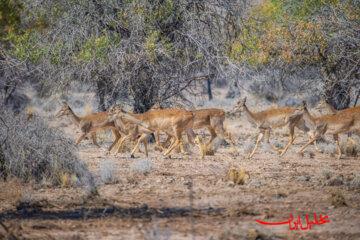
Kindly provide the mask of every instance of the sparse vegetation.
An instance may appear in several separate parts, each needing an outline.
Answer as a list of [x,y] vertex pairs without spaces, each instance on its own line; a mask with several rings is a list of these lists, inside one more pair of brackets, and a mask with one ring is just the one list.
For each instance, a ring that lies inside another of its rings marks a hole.
[[77,150],[71,140],[64,137],[60,131],[48,127],[45,122],[40,119],[34,119],[28,123],[26,120],[26,115],[16,115],[2,108],[0,114],[4,122],[0,125],[1,136],[6,137],[2,141],[1,149],[3,153],[1,177],[17,177],[25,181],[35,180],[37,182],[41,182],[44,178],[56,185],[60,185],[64,186],[69,184],[71,180],[71,176],[84,185],[94,189],[94,184],[92,175],[88,170],[85,164],[77,158]]

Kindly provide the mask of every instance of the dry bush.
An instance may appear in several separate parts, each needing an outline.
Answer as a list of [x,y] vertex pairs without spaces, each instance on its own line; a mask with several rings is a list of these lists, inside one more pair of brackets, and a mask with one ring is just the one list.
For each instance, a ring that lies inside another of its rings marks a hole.
[[109,160],[105,160],[107,161],[102,161],[100,164],[100,177],[102,182],[106,184],[116,183],[118,180],[117,176],[116,175],[116,166],[113,161]]
[[317,145],[321,152],[329,155],[334,155],[336,152],[336,146],[333,144],[329,144],[325,142],[320,142],[318,143],[317,144]]
[[1,108],[0,115],[3,122],[0,120],[0,136],[2,136],[0,148],[3,154],[0,160],[0,173],[2,177],[14,176],[25,181],[34,180],[39,183],[45,179],[56,185],[68,185],[72,178],[74,183],[84,185],[90,188],[91,191],[95,190],[94,180],[92,175],[88,170],[86,165],[78,159],[77,153],[77,149],[71,140],[63,136],[62,132],[56,129],[49,128],[43,120],[38,118],[27,123],[25,115],[15,115],[11,112]]
[[351,189],[360,189],[360,174],[356,174],[358,175],[355,175],[353,179],[350,181],[349,185]]
[[130,168],[132,172],[136,173],[147,174],[153,169],[153,165],[151,161],[146,159],[140,159],[142,160],[138,160],[131,164]]

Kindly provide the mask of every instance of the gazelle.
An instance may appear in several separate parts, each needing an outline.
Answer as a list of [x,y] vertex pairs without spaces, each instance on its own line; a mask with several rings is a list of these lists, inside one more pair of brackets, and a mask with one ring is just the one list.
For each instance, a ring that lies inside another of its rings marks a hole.
[[[153,131],[147,128],[147,125],[142,124],[142,122],[137,119],[135,114],[128,113],[128,115],[124,115],[118,114],[123,109],[119,106],[112,106],[108,111],[108,119],[98,126],[102,127],[112,123],[113,123],[119,132],[121,133],[122,137],[117,140],[117,142],[110,146],[109,150],[110,152],[113,147],[117,146],[116,153],[120,152],[120,150],[124,142],[128,139],[134,141],[138,139],[142,134],[151,134]],[[142,140],[145,148],[145,153],[148,157],[147,144],[147,138]],[[131,156],[133,157],[133,153]]]
[[303,153],[307,146],[308,146],[326,134],[332,134],[337,146],[338,158],[339,159],[341,158],[342,154],[339,142],[339,134],[344,133],[355,132],[360,133],[360,113],[353,108],[337,112],[339,113],[324,115],[319,117],[315,117],[311,115],[307,108],[305,100],[300,108],[303,113],[303,119],[312,127],[311,133],[311,137],[307,143],[300,149],[299,153]]
[[208,129],[211,135],[211,137],[208,143],[206,143],[206,147],[208,147],[213,141],[217,136],[229,141],[232,146],[234,146],[234,142],[232,138],[230,133],[226,131],[224,127],[225,115],[225,111],[221,109],[212,108],[210,109],[204,109],[194,110],[190,111],[194,114],[194,119],[193,128],[194,130],[204,128]]
[[[213,108],[208,109],[188,110],[194,114],[194,121],[192,129],[193,130],[201,129],[206,128],[210,133],[211,137],[209,142],[203,144],[208,148],[212,143],[215,138],[219,136],[221,138],[228,141],[234,147],[235,144],[232,138],[230,133],[226,131],[224,127],[225,115],[225,111],[221,109]],[[151,111],[161,109],[163,109],[159,102],[152,107]],[[194,139],[191,139],[191,135],[196,134],[192,132],[192,134],[188,134],[188,140],[194,145]],[[157,142],[159,142],[159,132],[156,133]],[[169,142],[171,137],[169,135],[165,142],[165,143]]]
[[[336,109],[330,104],[325,100],[324,99],[320,101],[317,107],[318,110],[320,110],[324,108],[328,110],[331,114],[341,114],[350,115],[348,114],[355,116],[359,114],[360,114],[360,106],[358,106],[347,108],[342,110],[338,110]],[[353,143],[351,144],[356,144],[355,140],[352,138],[351,137],[352,133],[350,131],[348,134],[348,140]]]
[[108,112],[100,112],[86,115],[82,117],[76,115],[67,103],[63,101],[63,105],[56,115],[56,117],[69,116],[73,122],[75,124],[79,127],[82,132],[80,136],[76,141],[76,146],[90,133],[92,140],[95,145],[99,147],[99,145],[96,140],[96,132],[100,130],[111,129],[114,136],[115,136],[115,140],[111,147],[112,147],[115,142],[120,138],[120,134],[114,125],[115,124],[109,123],[101,127],[97,126],[96,125],[105,121],[108,117]]
[[[194,117],[192,130],[188,130],[193,133],[188,135],[188,139],[193,144],[194,139],[191,139],[191,136],[196,134],[191,131],[193,130],[202,129],[206,129],[210,132],[211,138],[207,143],[203,143],[207,150],[211,144],[216,137],[219,137],[230,142],[230,144],[234,147],[235,144],[232,138],[230,133],[226,131],[224,126],[225,116],[225,111],[221,109],[212,108],[210,109],[206,109],[190,110],[189,112],[193,113]],[[169,137],[166,141],[169,141]]]
[[234,112],[243,112],[250,122],[255,123],[259,131],[255,146],[251,152],[248,157],[251,158],[254,154],[259,144],[262,140],[265,134],[267,143],[269,143],[272,148],[278,151],[278,149],[271,145],[269,140],[270,136],[271,129],[278,128],[286,126],[288,127],[290,136],[289,141],[284,149],[280,151],[281,156],[285,154],[288,149],[292,144],[294,140],[294,128],[297,127],[307,133],[308,129],[305,125],[305,123],[302,119],[302,113],[296,111],[296,108],[287,107],[277,108],[273,108],[263,111],[257,112],[253,112],[248,109],[246,105],[246,97],[241,100],[239,100],[234,109]]
[[331,104],[329,104],[326,100],[322,99],[318,104],[316,108],[318,110],[326,109],[328,110],[330,114],[335,114],[339,111],[338,110],[334,108]]
[[[140,114],[135,114],[129,113],[120,107],[115,107],[109,115],[108,121],[113,121],[119,118],[125,118],[130,122],[141,126],[148,131],[142,133],[137,142],[131,153],[131,157],[139,147],[140,142],[144,141],[148,137],[150,133],[161,131],[172,137],[172,142],[167,150],[165,151],[164,156],[168,156],[176,147],[180,146],[183,152],[182,146],[182,133],[186,130],[189,134],[193,134],[188,130],[193,126],[194,116],[191,112],[185,110],[169,108],[170,109],[156,109]],[[196,136],[192,136],[193,139]]]

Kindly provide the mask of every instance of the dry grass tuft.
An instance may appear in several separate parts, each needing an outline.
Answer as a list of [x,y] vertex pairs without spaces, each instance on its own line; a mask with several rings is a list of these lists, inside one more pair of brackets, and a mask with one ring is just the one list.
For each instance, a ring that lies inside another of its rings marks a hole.
[[32,120],[35,115],[35,110],[32,106],[28,106],[25,110],[26,118],[27,121]]
[[357,157],[360,150],[358,145],[353,139],[349,138],[348,137],[346,144],[345,143],[343,147],[342,145],[342,151],[346,153],[347,156],[353,157]]
[[230,168],[227,174],[227,179],[235,184],[241,185],[245,184],[246,180],[250,179],[250,174],[246,171],[243,169],[237,169],[233,167],[231,168]]
[[195,139],[194,140],[194,141],[198,146],[200,149],[201,158],[203,159],[205,155],[213,156],[215,153],[212,147],[210,146],[206,146],[208,145],[203,142],[203,139],[198,136],[197,135]]
[[246,239],[249,240],[255,240],[262,239],[262,235],[260,234],[258,230],[254,229],[248,229],[246,236]]
[[332,192],[330,197],[329,200],[332,206],[337,207],[347,206],[345,199],[345,198],[340,190],[339,190]]

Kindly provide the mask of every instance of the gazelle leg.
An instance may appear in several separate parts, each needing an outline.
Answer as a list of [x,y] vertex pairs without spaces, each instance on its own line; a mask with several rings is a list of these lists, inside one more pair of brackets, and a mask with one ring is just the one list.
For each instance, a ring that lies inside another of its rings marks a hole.
[[113,135],[115,138],[113,142],[108,149],[108,151],[109,153],[118,142],[120,138],[121,140],[121,136],[117,131],[113,130],[112,131]]
[[282,150],[280,156],[282,156],[286,153],[288,149],[293,143],[295,138],[294,135],[294,127],[292,126],[290,126],[290,130],[289,128],[290,132],[289,141],[285,148]]
[[340,146],[338,134],[333,134],[333,137],[336,143],[338,156],[337,158],[338,160],[341,159],[342,153]]
[[318,140],[314,141],[314,145],[317,152],[318,151],[320,153],[322,153],[321,149],[318,147],[317,141]]
[[186,133],[188,141],[191,145],[195,145],[195,144],[194,140],[196,135],[194,131],[192,130],[194,129],[189,128],[187,130],[186,128]]
[[117,150],[120,143],[123,137],[121,137],[116,141],[114,141],[112,148],[108,151],[111,152],[115,149],[116,149],[115,152],[116,154],[117,152]]
[[97,142],[96,138],[96,134],[94,131],[92,134],[91,132],[91,137],[94,145],[96,145],[97,147],[101,147],[100,146]]
[[115,141],[121,137],[121,135],[117,130],[113,129],[111,129],[112,133],[112,134],[114,138],[113,138]]
[[356,145],[357,144],[355,140],[352,138],[352,134],[350,133],[348,133],[348,141],[351,142],[352,145]]
[[86,137],[86,133],[82,133],[78,139],[76,140],[75,145],[77,145]]
[[134,158],[134,154],[139,147],[140,143],[146,139],[148,135],[148,134],[143,133],[139,138],[135,146],[131,152],[131,158]]
[[115,153],[120,153],[122,147],[124,142],[126,141],[124,140],[127,140],[130,136],[131,135],[127,135],[125,136],[121,139],[119,141],[119,145],[118,143],[117,149]]
[[160,149],[161,152],[166,151],[166,148],[162,145],[166,145],[169,141],[171,146],[172,142],[172,138],[169,134],[167,137],[167,138],[163,144],[160,141],[160,135],[158,131],[156,134],[156,144],[155,148]]
[[145,138],[143,141],[145,152],[147,158],[148,156],[148,150],[147,145],[147,141]]
[[[229,132],[221,125],[222,126],[215,129],[216,133],[215,137],[218,136],[230,144],[231,147],[234,152],[237,152],[237,150],[235,146],[235,143],[230,132]],[[209,145],[206,145],[206,149],[209,149]]]
[[254,154],[257,149],[259,144],[263,138],[264,136],[264,132],[262,131],[260,131],[259,135],[258,135],[256,143],[254,148],[251,153],[248,157],[249,158],[251,158]]
[[304,150],[311,144],[317,140],[317,138],[313,138],[309,140],[308,143],[307,143],[300,149],[299,153],[303,153]]
[[184,146],[182,138],[180,141],[180,147],[179,145],[180,149],[180,150],[182,154],[186,154],[186,152]]
[[271,130],[270,129],[266,129],[264,135],[264,136],[266,140],[267,144],[269,144],[270,147],[275,151],[280,152],[281,150],[275,146],[270,143]]
[[164,154],[164,156],[166,156],[170,154],[172,150],[180,144],[180,139],[177,138],[172,145],[173,146],[170,146]]
[[211,145],[213,141],[217,136],[217,134],[215,130],[213,129],[215,128],[209,127],[206,128],[209,130],[211,137],[208,143],[205,144],[206,148],[207,148]]

